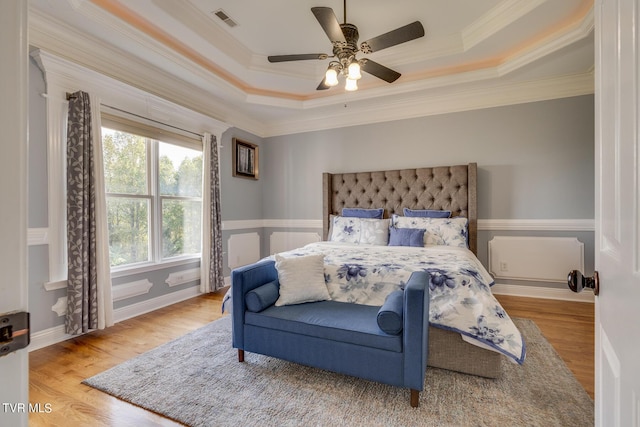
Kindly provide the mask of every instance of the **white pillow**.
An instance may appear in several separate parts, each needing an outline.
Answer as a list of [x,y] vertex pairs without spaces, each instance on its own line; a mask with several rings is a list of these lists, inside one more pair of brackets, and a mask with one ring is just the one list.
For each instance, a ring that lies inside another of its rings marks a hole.
[[331,216],[331,228],[330,241],[359,244],[384,245],[388,244],[390,219],[376,219],[352,217]]
[[324,269],[324,255],[312,255],[297,257],[285,258],[276,254],[275,257],[275,265],[278,275],[280,285],[279,292],[279,297],[274,305],[279,306],[309,302],[329,300],[330,296],[325,282]]
[[354,217],[333,216],[331,241],[335,242],[354,243],[359,243],[360,237],[360,225],[361,223],[360,218]]
[[404,228],[425,229],[424,240],[425,246],[438,245],[455,246],[468,248],[468,227],[467,229],[468,219],[464,217],[444,218],[410,217],[405,217],[394,214],[392,218],[393,227]]
[[360,236],[359,243],[361,244],[380,245],[387,246],[389,239],[389,231],[390,219],[370,219],[360,218]]

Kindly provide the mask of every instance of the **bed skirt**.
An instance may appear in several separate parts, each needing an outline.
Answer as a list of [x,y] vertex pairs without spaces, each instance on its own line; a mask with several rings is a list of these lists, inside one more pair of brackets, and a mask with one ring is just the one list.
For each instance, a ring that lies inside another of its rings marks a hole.
[[429,328],[429,351],[427,364],[431,367],[440,368],[483,377],[492,378],[497,378],[500,374],[501,369],[502,355],[494,351],[484,349],[468,343],[464,341],[459,333],[445,330],[431,326]]

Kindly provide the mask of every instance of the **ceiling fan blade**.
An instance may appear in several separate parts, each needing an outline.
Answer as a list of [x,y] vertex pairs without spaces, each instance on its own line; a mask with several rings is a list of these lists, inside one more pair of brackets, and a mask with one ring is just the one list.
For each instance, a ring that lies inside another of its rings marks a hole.
[[345,38],[339,23],[332,9],[327,7],[314,7],[310,9],[327,35],[331,42],[346,42]]
[[326,85],[325,80],[324,78],[320,83],[316,89],[317,90],[325,90],[330,89],[330,86]]
[[328,55],[323,53],[316,53],[312,54],[300,54],[284,55],[268,56],[268,61],[272,63],[293,61],[306,60],[322,60],[327,59]]
[[402,75],[397,72],[378,63],[368,59],[364,59],[360,62],[362,62],[361,69],[364,71],[390,83],[391,83],[398,79]]
[[422,37],[425,33],[423,26],[418,20],[412,23],[396,29],[363,42],[361,45],[361,51],[366,54],[369,53],[374,52]]

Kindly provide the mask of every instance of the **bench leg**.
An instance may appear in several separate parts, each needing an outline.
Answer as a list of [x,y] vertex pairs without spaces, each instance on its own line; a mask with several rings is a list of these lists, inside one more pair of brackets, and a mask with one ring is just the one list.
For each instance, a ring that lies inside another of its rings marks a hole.
[[410,401],[411,407],[418,407],[419,405],[419,391],[414,389],[410,389]]
[[238,349],[238,361],[240,362],[244,362],[244,350],[240,349]]

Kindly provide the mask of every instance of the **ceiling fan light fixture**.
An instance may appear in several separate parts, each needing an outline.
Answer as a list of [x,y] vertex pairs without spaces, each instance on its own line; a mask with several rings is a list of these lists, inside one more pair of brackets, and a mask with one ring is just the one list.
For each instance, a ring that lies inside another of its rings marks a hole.
[[346,79],[345,90],[348,91],[354,91],[358,89],[357,82],[357,80],[347,77]]
[[356,62],[355,60],[349,64],[348,69],[348,79],[354,80],[358,80],[362,77],[360,69],[361,69],[360,65],[357,60]]
[[339,82],[337,76],[337,72],[335,68],[330,66],[327,70],[325,76],[325,84],[332,87],[337,85]]
[[311,11],[331,42],[333,55],[322,53],[283,55],[267,56],[269,63],[309,60],[323,60],[330,57],[336,59],[330,63],[323,79],[315,90],[326,90],[338,84],[339,75],[346,77],[345,90],[350,91],[358,90],[357,80],[362,77],[361,70],[389,83],[395,82],[402,74],[366,58],[357,59],[356,55],[360,52],[368,54],[420,38],[424,36],[424,28],[420,22],[416,21],[365,41],[358,46],[359,32],[356,26],[347,22],[346,15],[346,0],[344,0],[344,24],[338,21],[334,12],[330,7],[312,7]]

